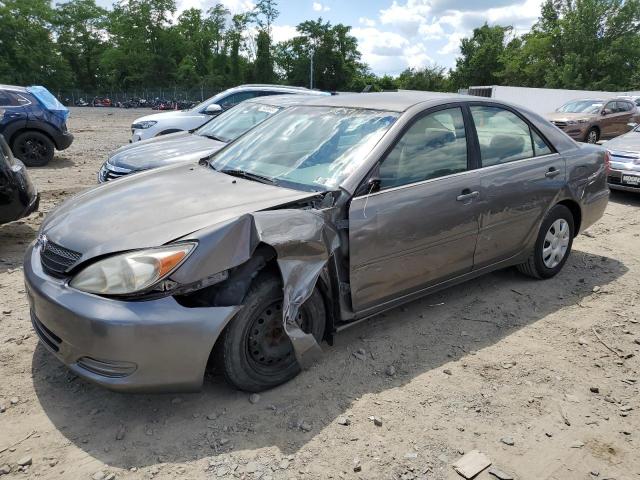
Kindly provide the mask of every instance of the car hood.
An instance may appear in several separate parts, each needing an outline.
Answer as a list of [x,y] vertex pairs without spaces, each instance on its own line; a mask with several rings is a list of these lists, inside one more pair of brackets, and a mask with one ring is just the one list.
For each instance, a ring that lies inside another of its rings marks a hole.
[[578,120],[582,119],[590,121],[590,120],[594,119],[596,115],[593,114],[581,113],[553,112],[546,115],[546,118],[550,121],[561,121]]
[[179,132],[173,134],[165,135],[140,142],[136,142],[122,147],[110,154],[107,162],[112,165],[132,170],[145,170],[181,162],[196,162],[202,158],[212,154],[224,147],[226,143],[218,141],[199,135],[186,132]]
[[173,111],[162,112],[149,115],[137,118],[133,123],[138,123],[144,121],[164,121],[174,119],[180,119],[182,120],[192,118],[202,119],[203,118],[207,118],[208,116],[201,113],[188,110],[171,110]]
[[215,171],[208,166],[190,165],[175,165],[142,173],[98,186],[71,198],[51,213],[44,222],[40,233],[47,236],[47,240],[82,254],[81,261],[101,255],[116,252],[162,245],[201,229],[244,215],[312,197],[317,194],[269,185],[234,177]]
[[632,152],[636,152],[640,153],[640,132],[633,131],[617,137],[605,143],[603,146],[609,150],[614,150]]

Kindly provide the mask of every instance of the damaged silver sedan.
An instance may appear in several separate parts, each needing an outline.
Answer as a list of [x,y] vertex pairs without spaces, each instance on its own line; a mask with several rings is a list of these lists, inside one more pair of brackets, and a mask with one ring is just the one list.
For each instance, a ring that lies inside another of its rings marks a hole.
[[320,344],[345,327],[397,305],[496,269],[516,265],[527,275],[548,279],[560,271],[569,255],[574,237],[601,217],[608,201],[607,154],[597,146],[579,145],[538,115],[503,103],[474,97],[405,92],[324,97],[274,116],[199,164],[165,167],[91,189],[67,201],[44,221],[37,240],[27,250],[24,269],[33,326],[43,344],[76,374],[114,390],[133,391],[199,390],[207,366],[218,367],[233,386],[250,391],[266,390],[290,379],[321,354]]

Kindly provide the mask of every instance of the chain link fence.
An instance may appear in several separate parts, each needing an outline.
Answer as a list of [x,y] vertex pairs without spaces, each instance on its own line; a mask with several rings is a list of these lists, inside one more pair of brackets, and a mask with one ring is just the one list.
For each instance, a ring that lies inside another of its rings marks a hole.
[[126,90],[102,89],[93,90],[77,89],[60,90],[55,92],[58,99],[67,106],[102,106],[125,107],[152,107],[161,104],[175,104],[179,107],[184,105],[195,104],[213,96],[221,91],[220,89],[201,86],[188,89],[174,87],[170,88],[155,87],[143,88],[134,88]]

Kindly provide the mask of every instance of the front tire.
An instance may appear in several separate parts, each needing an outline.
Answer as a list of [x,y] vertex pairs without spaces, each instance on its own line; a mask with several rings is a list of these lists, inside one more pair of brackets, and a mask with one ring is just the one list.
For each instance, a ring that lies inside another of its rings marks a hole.
[[[252,284],[243,302],[243,308],[227,327],[222,335],[219,347],[218,358],[221,363],[226,380],[238,389],[253,392],[259,392],[279,385],[295,377],[300,371],[300,367],[296,360],[291,342],[283,328],[282,319],[282,307],[283,295],[281,281],[275,274],[263,273]],[[323,338],[326,324],[326,312],[322,295],[315,288],[313,293],[300,309],[298,320],[306,334],[311,332],[319,343]]]
[[574,236],[574,220],[571,212],[565,205],[555,205],[548,213],[541,225],[533,252],[527,261],[517,266],[519,271],[534,278],[545,279],[555,276],[565,264],[570,253]]
[[28,167],[38,167],[47,165],[53,159],[55,147],[51,139],[42,133],[35,131],[27,131],[18,135],[13,142],[13,153],[19,159]]
[[598,142],[600,135],[599,136],[599,131],[597,128],[593,127],[587,132],[587,134],[585,139],[586,143],[595,144]]

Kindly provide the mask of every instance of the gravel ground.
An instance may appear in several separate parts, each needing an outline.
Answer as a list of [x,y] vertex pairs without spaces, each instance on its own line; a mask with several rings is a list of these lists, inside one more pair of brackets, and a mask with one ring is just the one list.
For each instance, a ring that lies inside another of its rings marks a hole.
[[[226,386],[218,376],[207,380],[202,393],[183,395],[131,395],[111,393],[73,376],[38,343],[30,325],[21,267],[24,248],[34,239],[43,215],[71,195],[96,183],[96,172],[110,150],[128,141],[130,121],[148,111],[74,108],[69,124],[77,139],[69,150],[59,153],[50,166],[30,171],[42,194],[41,211],[24,220],[0,227],[0,470],[8,478],[81,479],[188,479],[235,478],[258,479],[396,478],[458,479],[452,467],[462,454],[477,449],[486,454],[494,466],[518,479],[640,479],[640,281],[640,195],[613,193],[606,214],[588,233],[576,239],[571,257],[560,275],[548,281],[532,281],[511,269],[491,274],[399,308],[341,333],[319,363],[289,383],[254,398]],[[477,479],[495,478],[485,470]]]

